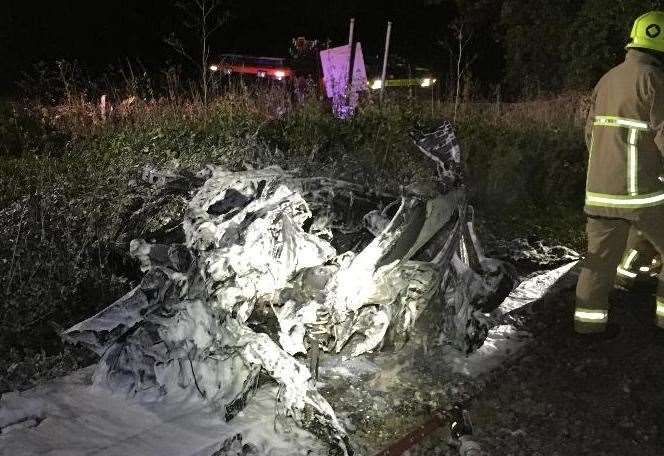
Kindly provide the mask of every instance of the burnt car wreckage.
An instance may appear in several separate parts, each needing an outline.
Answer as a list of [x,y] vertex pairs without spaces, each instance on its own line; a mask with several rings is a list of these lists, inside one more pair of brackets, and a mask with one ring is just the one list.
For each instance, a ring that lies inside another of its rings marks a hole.
[[353,454],[353,445],[332,407],[316,388],[317,364],[320,356],[356,356],[367,352],[404,347],[418,322],[426,319],[427,329],[465,353],[480,347],[493,323],[489,315],[515,287],[517,277],[508,264],[485,257],[472,228],[473,209],[468,203],[462,175],[461,152],[451,123],[445,122],[433,131],[412,133],[414,144],[436,164],[438,177],[434,185],[413,185],[403,188],[401,196],[377,193],[352,183],[325,178],[302,178],[276,167],[238,172],[210,168],[187,207],[182,225],[186,242],[168,245],[132,240],[130,254],[139,261],[144,275],[138,286],[106,309],[62,333],[66,341],[86,345],[101,357],[93,378],[94,384],[126,393],[138,399],[153,400],[186,389],[217,405],[226,420],[232,420],[250,399],[257,384],[269,377],[278,383],[277,414],[323,437],[342,454]]

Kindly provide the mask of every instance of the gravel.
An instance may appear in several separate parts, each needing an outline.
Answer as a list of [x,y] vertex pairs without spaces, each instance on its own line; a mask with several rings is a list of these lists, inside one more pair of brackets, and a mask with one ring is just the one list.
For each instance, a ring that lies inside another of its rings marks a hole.
[[615,290],[611,318],[623,328],[615,340],[589,343],[573,332],[574,291],[569,289],[561,294],[538,303],[525,316],[526,329],[533,333],[534,338],[525,355],[516,360],[489,383],[484,391],[474,398],[471,412],[476,430],[476,437],[481,443],[486,454],[498,456],[537,455],[565,456],[582,455],[663,455],[664,449],[664,347],[655,346],[652,339],[654,334],[653,313],[654,300],[651,295]]

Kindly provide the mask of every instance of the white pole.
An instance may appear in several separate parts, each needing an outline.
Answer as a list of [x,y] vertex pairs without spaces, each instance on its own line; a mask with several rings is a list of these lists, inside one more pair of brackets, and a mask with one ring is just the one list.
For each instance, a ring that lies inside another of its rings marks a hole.
[[392,22],[388,21],[387,28],[385,46],[383,62],[382,72],[381,79],[381,83],[380,100],[382,103],[385,87],[385,83],[387,66],[389,50]]
[[349,61],[347,81],[346,94],[349,97],[352,90],[354,66],[355,51],[354,46],[354,34],[355,18],[351,18],[350,22],[349,39]]
[[350,21],[349,40],[349,46],[352,46],[353,42],[354,35],[354,31],[355,19],[351,17]]

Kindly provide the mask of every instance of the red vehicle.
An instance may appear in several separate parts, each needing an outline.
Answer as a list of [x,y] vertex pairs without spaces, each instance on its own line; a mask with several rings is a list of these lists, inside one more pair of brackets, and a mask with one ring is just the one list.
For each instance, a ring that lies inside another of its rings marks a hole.
[[222,72],[227,75],[233,74],[248,75],[252,75],[261,78],[266,78],[281,81],[290,78],[294,75],[294,70],[287,65],[287,59],[283,58],[257,57],[233,54],[224,54],[219,56],[216,63],[210,65],[210,70],[214,72]]

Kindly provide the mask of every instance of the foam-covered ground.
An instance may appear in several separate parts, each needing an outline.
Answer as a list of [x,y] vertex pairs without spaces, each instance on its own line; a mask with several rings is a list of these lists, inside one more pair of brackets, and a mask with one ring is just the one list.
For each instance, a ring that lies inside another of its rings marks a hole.
[[0,455],[7,456],[37,455],[62,456],[104,455],[161,456],[212,455],[226,443],[226,447],[239,447],[228,441],[240,433],[245,453],[229,452],[224,454],[281,455],[302,455],[322,453],[325,447],[307,432],[295,427],[288,432],[279,432],[274,413],[276,389],[269,387],[259,389],[247,407],[230,423],[224,423],[219,413],[196,398],[181,397],[153,403],[139,403],[90,387],[92,371],[90,367],[58,380],[25,392],[4,394],[0,403]]
[[[283,421],[275,421],[274,407],[276,390],[267,386],[259,389],[242,412],[229,423],[224,423],[220,414],[196,398],[172,397],[160,402],[139,403],[89,387],[92,369],[88,368],[69,376],[25,392],[5,394],[0,401],[0,454],[10,456],[41,454],[50,455],[212,455],[225,445],[227,455],[327,454],[327,448],[310,434],[293,426],[286,432]],[[530,338],[507,323],[493,328],[483,348],[468,356],[430,341],[413,339],[402,352],[360,356],[356,358],[330,357],[322,361],[318,388],[334,407],[343,423],[357,443],[360,454],[370,454],[418,423],[429,412],[460,398],[477,395],[484,385],[481,378],[524,349]],[[532,277],[515,290],[501,307],[503,316],[542,297],[572,267],[569,265]],[[228,441],[238,434],[242,435],[242,443]]]

